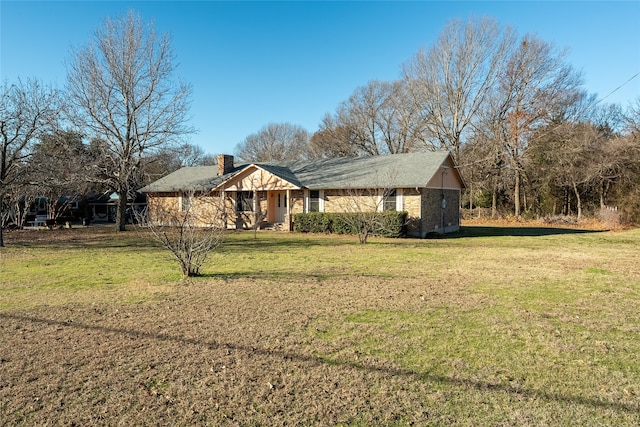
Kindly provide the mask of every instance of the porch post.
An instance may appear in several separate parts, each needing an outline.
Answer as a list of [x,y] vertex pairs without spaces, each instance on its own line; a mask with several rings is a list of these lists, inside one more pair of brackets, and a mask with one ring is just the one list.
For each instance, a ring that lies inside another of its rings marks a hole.
[[291,206],[291,201],[292,203],[290,196],[291,192],[289,188],[286,191],[286,217],[285,222],[287,230],[288,231],[292,231]]
[[257,229],[258,226],[259,212],[260,203],[258,199],[258,191],[255,189],[253,189],[253,221],[252,227],[256,229]]

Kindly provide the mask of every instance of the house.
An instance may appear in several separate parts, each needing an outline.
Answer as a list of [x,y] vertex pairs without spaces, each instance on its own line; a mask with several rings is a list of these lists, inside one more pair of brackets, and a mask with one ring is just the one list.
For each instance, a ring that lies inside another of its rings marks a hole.
[[408,211],[407,233],[412,236],[423,237],[432,232],[445,233],[457,231],[460,226],[460,196],[465,184],[449,152],[425,152],[351,158],[340,158],[288,163],[251,163],[235,164],[233,156],[219,154],[216,166],[184,167],[140,189],[147,197],[150,218],[154,218],[154,210],[164,209],[183,210],[188,206],[193,209],[191,194],[210,194],[219,201],[215,209],[224,211],[224,220],[228,228],[251,228],[256,220],[286,230],[292,230],[294,214],[305,212],[345,212],[366,198],[377,199],[376,210]]
[[[117,207],[119,197],[117,193],[112,191],[107,191],[100,193],[91,193],[86,196],[86,203],[87,207],[84,215],[87,221],[98,223],[110,222],[116,223]],[[146,208],[146,195],[140,192],[136,192],[128,197],[126,214],[127,213],[126,223],[131,223],[135,221],[134,211],[141,212]]]

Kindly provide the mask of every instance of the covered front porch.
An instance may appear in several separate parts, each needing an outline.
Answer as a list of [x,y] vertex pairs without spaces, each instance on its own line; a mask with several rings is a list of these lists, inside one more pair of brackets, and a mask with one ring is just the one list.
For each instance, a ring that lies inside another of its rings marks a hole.
[[290,208],[291,190],[270,190],[266,191],[254,190],[252,191],[225,191],[226,197],[227,224],[228,228],[243,229],[254,229],[256,226],[261,229],[291,230],[291,212]]
[[223,191],[225,195],[225,207],[228,228],[242,229],[267,228],[288,231],[292,231],[292,213],[296,207],[301,208],[303,192],[299,186],[260,166],[250,165],[242,171],[218,186],[214,191]]

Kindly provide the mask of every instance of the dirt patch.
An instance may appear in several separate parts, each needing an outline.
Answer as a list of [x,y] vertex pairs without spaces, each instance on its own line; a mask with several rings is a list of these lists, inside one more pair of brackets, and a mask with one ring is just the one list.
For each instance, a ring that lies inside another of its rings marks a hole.
[[282,284],[244,280],[215,280],[177,287],[176,292],[164,301],[142,305],[96,305],[77,307],[44,307],[31,311],[0,313],[0,334],[3,344],[0,354],[0,412],[6,424],[113,425],[115,419],[122,425],[310,425],[327,425],[358,420],[373,424],[386,424],[398,420],[417,421],[424,416],[415,410],[428,409],[417,402],[429,393],[430,384],[411,380],[416,375],[375,359],[358,359],[357,354],[341,363],[329,362],[318,356],[326,345],[309,332],[310,322],[313,318],[339,316],[358,307],[379,307],[387,305],[390,298],[395,300],[394,306],[417,303],[419,291],[409,293],[384,282],[358,278],[329,285],[321,282]]

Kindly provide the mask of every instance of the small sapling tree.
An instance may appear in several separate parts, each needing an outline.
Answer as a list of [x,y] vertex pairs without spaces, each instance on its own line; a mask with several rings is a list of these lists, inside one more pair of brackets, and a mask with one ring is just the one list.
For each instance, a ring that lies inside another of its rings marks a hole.
[[334,204],[338,210],[345,213],[340,219],[348,230],[357,234],[361,245],[366,243],[371,234],[386,235],[392,234],[390,228],[394,226],[385,219],[384,211],[396,211],[397,190],[388,183],[397,182],[397,171],[388,171],[384,173],[375,173],[362,188],[349,188],[349,185],[345,185],[346,189],[341,191],[331,200],[325,201],[325,207],[327,203]]
[[151,237],[167,249],[178,262],[185,277],[193,277],[201,275],[200,269],[211,251],[221,245],[225,234],[226,226],[224,218],[223,195],[206,192],[184,191],[179,199],[178,209],[174,206],[170,206],[150,196],[147,210],[140,213],[134,212],[140,229],[147,229]]
[[346,225],[346,228],[357,232],[360,244],[366,244],[370,236],[375,234],[379,235],[388,234],[387,228],[391,225],[385,219],[383,213],[393,200],[393,209],[395,212],[395,204],[396,190],[391,188],[383,188],[365,189],[354,189],[344,190],[339,197],[339,204],[345,215],[340,216],[340,220]]

